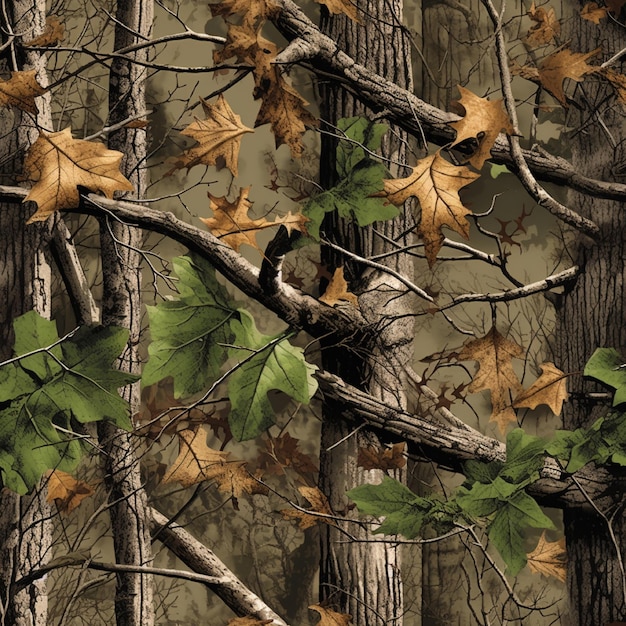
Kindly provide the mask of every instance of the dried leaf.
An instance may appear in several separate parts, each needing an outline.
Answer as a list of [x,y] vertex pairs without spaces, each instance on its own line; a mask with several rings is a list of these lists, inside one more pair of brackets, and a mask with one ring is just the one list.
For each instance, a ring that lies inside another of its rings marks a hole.
[[318,605],[312,605],[307,608],[319,612],[321,619],[316,626],[352,626],[353,624],[350,614],[342,614]]
[[548,405],[555,415],[560,415],[563,403],[568,397],[566,381],[566,375],[551,362],[546,362],[541,367],[542,373],[540,377],[535,381],[531,387],[521,393],[515,398],[514,405],[517,408],[526,407],[533,409],[542,404]]
[[542,86],[564,106],[568,106],[563,88],[563,81],[568,78],[577,82],[581,82],[587,74],[597,71],[598,68],[588,65],[587,60],[596,55],[601,50],[599,48],[587,53],[573,53],[567,49],[561,50],[546,57],[538,68],[539,80]]
[[564,583],[566,579],[566,568],[567,556],[565,546],[565,537],[555,542],[550,542],[546,540],[544,530],[535,549],[527,555],[528,566],[533,573],[541,574],[554,577]]
[[306,223],[310,221],[310,219],[301,213],[292,214],[290,210],[286,215],[276,217],[273,223],[275,225],[284,225],[289,235],[295,230],[307,235]]
[[523,348],[517,344],[503,337],[494,327],[482,338],[467,342],[458,355],[458,360],[476,360],[479,364],[479,368],[468,390],[471,394],[487,389],[491,391],[492,413],[490,421],[495,421],[503,434],[508,424],[516,422],[516,414],[512,407],[511,396],[516,397],[522,390],[521,384],[512,367],[512,358],[522,358],[524,353]]
[[82,501],[95,493],[95,489],[88,483],[81,480],[77,480],[71,475],[60,470],[55,470],[49,473],[47,480],[47,501],[51,503],[54,502],[61,513],[68,514],[78,507]]
[[35,115],[39,112],[34,99],[42,94],[46,91],[36,81],[37,70],[23,71],[11,72],[11,76],[9,80],[5,81],[0,79],[0,106],[12,106]]
[[354,0],[317,0],[315,1],[326,6],[329,12],[334,15],[339,14],[344,14],[357,23],[361,23],[358,17],[357,8],[356,4]]
[[599,70],[599,74],[608,81],[614,89],[619,100],[622,105],[626,106],[626,75],[617,72],[610,68],[606,67]]
[[477,96],[469,90],[459,85],[458,88],[461,95],[459,102],[465,110],[465,116],[460,120],[449,123],[457,132],[454,146],[470,138],[477,138],[478,148],[468,162],[480,171],[485,161],[491,157],[490,151],[501,130],[513,135],[514,130],[508,115],[503,108],[501,99],[493,101]]
[[421,218],[419,228],[419,233],[425,244],[426,257],[431,268],[434,264],[443,240],[442,227],[448,227],[468,239],[469,235],[469,223],[465,217],[471,212],[460,201],[458,191],[481,176],[464,166],[454,166],[444,159],[439,152],[420,160],[408,178],[384,180],[384,188],[390,202],[398,206],[402,205],[410,196],[418,197],[421,208]]
[[58,17],[54,15],[51,15],[46,17],[45,27],[43,33],[30,41],[23,44],[26,47],[47,47],[55,45],[64,39],[65,35],[64,25],[60,21]]
[[[304,512],[294,508],[286,509],[280,511],[284,518],[298,520],[298,527],[303,530],[314,526],[320,523],[325,523],[331,525],[336,525],[335,521],[331,518],[308,514]],[[311,506],[310,511],[327,515],[334,515],[327,498],[317,487],[310,487],[302,486],[297,489],[310,502]]]
[[528,44],[535,45],[543,45],[548,44],[558,37],[560,33],[560,22],[556,17],[555,10],[550,7],[546,9],[542,7],[536,8],[534,0],[527,14],[536,24],[529,30],[525,39]]
[[189,149],[176,159],[174,166],[166,175],[170,175],[177,169],[187,168],[187,171],[198,164],[211,165],[217,165],[218,159],[223,158],[226,167],[235,177],[239,173],[237,165],[242,134],[255,132],[241,123],[241,118],[233,112],[223,95],[219,94],[216,104],[212,105],[202,99],[202,104],[205,115],[204,121],[197,119],[181,132],[197,141],[199,145]]
[[266,451],[261,452],[259,456],[259,466],[265,473],[278,474],[284,474],[286,468],[291,468],[301,475],[315,473],[319,470],[314,460],[311,456],[300,451],[299,446],[300,440],[291,436],[287,431],[278,437],[265,439]]
[[581,9],[580,14],[581,18],[592,22],[599,25],[601,19],[604,19],[607,15],[608,10],[607,7],[601,7],[595,2],[589,2]]
[[134,186],[119,172],[120,163],[123,156],[121,152],[107,149],[102,143],[73,139],[69,127],[60,132],[48,133],[42,131],[27,153],[24,166],[26,178],[36,182],[24,200],[37,202],[38,210],[27,223],[45,221],[55,210],[77,208],[80,201],[78,187],[84,187],[93,192],[100,192],[111,199],[115,191],[132,191]]
[[404,468],[406,464],[406,459],[404,455],[406,446],[405,442],[398,442],[387,448],[381,448],[373,446],[361,447],[358,451],[357,465],[366,470],[380,469],[384,471]]
[[354,294],[348,291],[348,285],[344,277],[344,271],[343,267],[337,267],[323,295],[319,299],[320,301],[325,303],[330,306],[334,306],[343,302],[348,302],[358,307],[358,297]]
[[229,621],[227,626],[259,626],[268,625],[274,623],[273,619],[265,620],[258,620],[257,618],[250,616],[234,618]]
[[222,0],[218,2],[210,3],[209,7],[213,16],[220,16],[228,18],[234,15],[241,15],[243,19],[243,23],[248,30],[259,30],[263,23],[271,14],[275,7],[274,3],[270,0]]

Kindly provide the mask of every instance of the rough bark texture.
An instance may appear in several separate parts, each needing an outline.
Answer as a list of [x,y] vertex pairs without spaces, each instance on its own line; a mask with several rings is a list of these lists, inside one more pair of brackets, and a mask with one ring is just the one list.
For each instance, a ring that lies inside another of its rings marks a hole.
[[[559,341],[560,367],[569,372],[580,371],[596,347],[614,347],[623,352],[626,347],[624,336],[626,295],[624,282],[626,243],[624,236],[626,221],[623,204],[570,193],[569,199],[571,207],[597,222],[603,236],[594,245],[583,239],[577,242],[577,259],[584,268],[573,289],[563,296],[559,309],[557,336]],[[622,504],[604,512],[611,520],[616,542],[611,539],[606,520],[597,515],[570,510],[565,512],[565,527],[568,556],[568,584],[570,595],[570,615],[568,623],[577,626],[596,626],[626,620],[625,581],[617,550],[625,557],[626,543],[626,518]],[[623,109],[613,103],[613,97],[600,81],[586,81],[573,95],[582,110],[579,114],[573,106],[570,125],[574,127],[571,142],[573,164],[585,175],[596,176],[605,180],[623,182],[616,174],[615,164],[621,161],[620,151],[625,136]],[[608,22],[600,30],[582,19],[574,18],[567,36],[572,36],[572,51],[585,52],[601,47],[601,60],[606,60],[626,46],[626,36],[622,26]],[[565,427],[571,429],[588,425],[608,410],[607,404],[596,404],[583,394],[599,389],[579,375],[572,379],[572,397],[565,411]]]
[[[102,422],[97,430],[105,452],[106,478],[110,493],[112,530],[117,563],[149,566],[152,559],[146,494],[143,488],[133,435]],[[141,327],[141,262],[142,232],[105,217],[101,222],[100,234],[103,275],[102,323],[128,328],[130,332],[129,343],[120,360],[120,369],[140,373],[140,363],[137,351]],[[117,57],[111,64],[109,102],[109,124],[114,125],[145,110],[145,85],[147,68]],[[152,576],[134,573],[118,573],[115,602],[116,621],[121,626],[148,626],[154,623]],[[145,161],[147,149],[146,128],[123,128],[109,135],[109,147],[124,153],[122,171],[135,187],[134,197],[141,197],[146,188]],[[153,19],[153,0],[134,0],[130,2],[118,2],[114,46],[118,49],[137,43],[151,34]],[[121,394],[129,401],[133,412],[139,402],[139,385],[128,385]],[[138,60],[147,61],[147,50],[135,53]]]
[[[0,491],[0,621],[5,626],[46,626],[48,604],[45,579],[38,580],[19,593],[14,593],[11,586],[14,581],[44,564],[50,557],[51,537],[50,510],[45,498],[45,487],[41,487],[32,494],[23,497],[4,491]],[[11,356],[13,342],[12,319],[29,310],[37,310],[42,316],[50,317],[50,267],[45,251],[50,234],[50,223],[26,226],[25,222],[32,208],[17,204],[1,204],[0,209],[0,329],[0,361]],[[25,151],[36,138],[38,126],[50,127],[49,97],[37,98],[39,113],[36,118],[18,110],[1,109],[0,114],[0,163],[0,177],[15,181],[15,174],[21,172]],[[45,2],[28,0],[9,2],[3,13],[2,26],[3,33],[19,33],[26,42],[42,32],[45,18]],[[15,65],[5,66],[2,71],[36,69],[38,82],[44,87],[47,83],[44,58],[39,52],[27,52],[16,46]]]
[[[324,366],[358,387],[365,388],[373,395],[398,408],[406,408],[405,369],[412,359],[413,327],[405,315],[411,312],[412,298],[406,295],[406,289],[387,274],[352,263],[346,263],[346,276],[354,291],[359,294],[359,305],[366,321],[375,331],[373,340],[353,343],[356,347],[350,351],[342,346],[328,345],[323,354]],[[401,624],[403,619],[403,591],[400,570],[400,548],[391,544],[366,542],[372,536],[363,528],[354,524],[347,529],[359,542],[346,542],[346,536],[329,526],[323,529],[321,567],[321,596],[342,612],[351,614],[355,625]],[[402,86],[410,89],[411,81],[410,51],[402,30],[402,1],[367,0],[357,3],[363,24],[359,25],[343,16],[322,18],[321,29],[358,62]],[[335,512],[357,518],[355,511],[347,512],[345,492],[362,483],[379,483],[383,474],[378,470],[365,470],[357,465],[358,449],[365,446],[380,446],[381,442],[373,432],[362,429],[354,434],[352,425],[336,419],[336,407],[329,401],[325,406],[322,433],[320,485]],[[410,243],[414,217],[408,212],[391,221],[376,223],[374,227],[360,228],[353,222],[332,217],[322,228],[336,244],[365,257],[395,249],[390,239],[402,246]],[[369,114],[364,106],[343,89],[324,87],[321,92],[322,118],[334,125],[339,118]],[[386,135],[381,152],[394,176],[405,172],[395,164],[406,162],[406,136],[395,129]],[[322,147],[321,181],[326,188],[335,182],[334,157],[335,143],[325,138]],[[387,258],[387,265],[411,280],[413,269],[410,257],[400,253]],[[331,272],[345,262],[334,252],[327,251],[324,259]]]

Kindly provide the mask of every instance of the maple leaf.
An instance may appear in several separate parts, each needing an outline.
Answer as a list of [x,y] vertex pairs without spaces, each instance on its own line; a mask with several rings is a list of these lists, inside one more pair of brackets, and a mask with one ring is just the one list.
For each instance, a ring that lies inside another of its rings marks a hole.
[[536,24],[528,31],[526,38],[526,42],[532,45],[541,45],[548,44],[560,34],[560,23],[556,16],[555,11],[551,6],[547,10],[542,7],[536,8],[534,0],[527,14]]
[[430,268],[434,265],[444,237],[440,230],[445,226],[469,239],[469,222],[464,217],[472,212],[461,203],[458,191],[481,176],[464,166],[454,166],[444,159],[439,152],[420,160],[408,178],[384,180],[384,188],[389,201],[399,207],[411,196],[418,197],[421,208],[421,218],[418,231],[424,241],[426,255]]
[[60,21],[58,17],[54,15],[50,15],[46,17],[44,30],[42,34],[31,40],[22,44],[26,47],[49,47],[58,43],[64,39],[65,35],[64,25]]
[[581,18],[592,22],[599,25],[601,19],[604,19],[607,15],[608,7],[601,7],[595,2],[589,2],[581,9],[580,14]]
[[351,615],[339,613],[330,609],[325,608],[319,605],[312,605],[307,608],[319,612],[321,619],[316,626],[352,626],[353,623],[351,619]]
[[491,101],[485,98],[481,98],[458,84],[458,89],[461,95],[459,103],[465,110],[465,116],[460,120],[449,123],[457,132],[454,146],[470,138],[476,138],[478,142],[478,147],[468,162],[480,171],[485,161],[491,157],[490,151],[501,130],[513,135],[514,130],[508,115],[502,107],[502,99]]
[[563,88],[563,81],[568,78],[577,82],[581,82],[587,74],[597,71],[598,68],[588,65],[587,60],[596,55],[601,50],[598,48],[588,53],[573,53],[568,49],[561,50],[550,55],[543,60],[538,69],[538,75],[541,85],[564,106],[568,106]]
[[217,103],[213,105],[201,99],[202,106],[205,114],[205,120],[197,119],[186,127],[181,133],[192,138],[200,144],[189,149],[176,159],[174,167],[168,171],[166,175],[170,175],[177,169],[187,168],[187,171],[198,164],[211,165],[217,165],[218,159],[222,158],[226,167],[235,177],[239,173],[237,164],[242,134],[255,132],[241,123],[241,118],[233,112],[223,95],[219,94]]
[[626,75],[617,72],[610,68],[606,67],[599,70],[599,74],[609,82],[615,91],[619,100],[622,105],[626,105]]
[[399,469],[406,466],[406,460],[404,456],[406,446],[404,442],[394,443],[390,448],[381,448],[373,446],[361,447],[358,451],[357,465],[367,470],[379,469],[384,471],[388,470]]
[[231,203],[224,197],[216,197],[209,193],[210,207],[214,214],[213,218],[199,218],[208,227],[215,236],[223,240],[235,250],[238,251],[242,244],[246,244],[260,250],[259,246],[256,240],[256,236],[260,230],[276,225],[264,219],[254,220],[248,217],[248,212],[252,206],[252,202],[248,200],[250,187],[240,188],[238,199],[235,203]]
[[46,500],[50,503],[54,502],[61,513],[68,514],[78,507],[82,501],[95,493],[94,488],[88,483],[81,480],[77,480],[70,474],[60,470],[53,470],[48,474],[47,481],[47,487],[48,491]]
[[548,405],[555,415],[561,414],[563,402],[568,398],[566,379],[566,375],[552,363],[546,361],[541,367],[542,374],[533,384],[532,386],[518,395],[514,401],[514,407],[518,408],[525,407],[533,409],[542,404]]
[[[297,489],[310,502],[311,507],[310,511],[327,515],[334,515],[327,498],[317,487],[310,487],[302,486]],[[298,520],[298,527],[303,530],[314,526],[320,523],[325,523],[331,525],[336,525],[335,521],[331,518],[323,517],[315,515],[311,515],[297,509],[285,509],[280,511],[284,518]]]
[[59,132],[49,133],[42,131],[27,153],[24,165],[25,177],[35,182],[24,201],[35,201],[38,206],[37,212],[26,223],[45,221],[55,210],[77,208],[80,202],[78,187],[84,187],[93,192],[100,192],[112,199],[114,191],[132,191],[134,186],[120,173],[119,168],[123,153],[107,149],[102,143],[72,139],[70,127]]
[[343,267],[338,267],[334,272],[332,277],[323,295],[318,299],[331,307],[342,302],[348,302],[358,307],[358,297],[354,294],[348,291],[348,284],[344,277],[344,271]]
[[516,421],[516,415],[511,402],[511,395],[516,396],[521,392],[521,384],[512,367],[512,358],[522,358],[524,350],[521,346],[503,337],[493,325],[485,337],[467,342],[458,355],[458,360],[476,360],[479,364],[479,368],[468,390],[471,394],[487,389],[491,391],[492,413],[490,420],[496,422],[504,434],[508,424]]
[[12,106],[35,115],[39,112],[35,102],[35,98],[43,94],[46,91],[36,81],[37,70],[11,72],[11,78],[5,81],[0,79],[0,106]]
[[285,216],[277,216],[272,225],[284,225],[289,235],[291,235],[294,230],[298,231],[306,235],[307,233],[306,223],[310,221],[310,219],[301,213],[292,214],[290,210]]
[[357,23],[361,23],[358,17],[356,3],[352,0],[314,0],[317,2],[326,6],[330,14],[344,14]]
[[546,540],[544,530],[535,549],[527,555],[528,566],[533,573],[541,574],[554,577],[562,582],[566,582],[566,564],[567,556],[565,546],[565,537],[555,542],[550,542]]

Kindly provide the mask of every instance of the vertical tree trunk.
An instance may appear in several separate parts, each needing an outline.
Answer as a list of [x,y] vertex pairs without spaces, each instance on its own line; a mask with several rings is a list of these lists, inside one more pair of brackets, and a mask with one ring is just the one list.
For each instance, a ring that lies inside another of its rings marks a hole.
[[[357,263],[345,263],[347,277],[354,291],[358,293],[361,310],[372,326],[376,340],[364,346],[356,353],[339,346],[329,346],[323,351],[324,367],[396,406],[406,406],[405,383],[405,366],[411,364],[413,332],[409,317],[412,302],[404,287],[387,274],[369,269]],[[400,549],[392,544],[368,543],[372,535],[355,524],[347,529],[358,541],[349,542],[347,537],[330,526],[322,530],[321,596],[329,600],[334,607],[352,615],[353,622],[362,626],[390,624],[401,625],[403,618],[403,592],[400,571]],[[361,26],[343,16],[322,18],[322,29],[358,62],[405,87],[411,87],[410,50],[402,29],[402,1],[366,0],[358,2]],[[320,485],[335,511],[343,515],[356,517],[354,512],[346,511],[346,491],[360,484],[381,482],[382,472],[378,470],[366,471],[356,465],[359,447],[381,445],[373,433],[362,430],[355,434],[349,426],[334,417],[333,406],[325,406],[322,439]],[[396,220],[376,223],[374,227],[362,228],[334,216],[324,224],[323,230],[335,243],[365,257],[383,252],[396,251],[389,238],[401,245],[410,244],[413,216],[401,214]],[[334,125],[339,118],[368,114],[365,108],[348,93],[338,88],[326,87],[322,92],[322,118]],[[394,164],[406,162],[406,135],[394,128],[384,139],[381,154],[391,161],[386,164],[394,175],[405,173]],[[337,177],[334,168],[335,143],[325,138],[322,145],[321,180],[325,187],[332,185]],[[387,265],[410,279],[413,273],[412,259],[401,252],[387,257]],[[344,263],[338,255],[326,250],[324,259],[331,271]]]
[[[16,595],[11,588],[14,581],[48,562],[51,545],[50,510],[45,498],[45,486],[22,498],[10,492],[0,491],[0,623],[6,626],[44,626],[47,622],[47,596],[45,580],[40,579]],[[0,349],[0,361],[11,356],[13,341],[12,319],[34,308],[41,316],[50,317],[50,268],[46,252],[52,221],[26,226],[29,209],[19,204],[1,204],[0,209]],[[25,152],[37,137],[39,127],[51,127],[49,96],[37,98],[39,112],[36,117],[16,109],[0,111],[0,175],[9,184],[22,169]],[[45,2],[28,0],[8,3],[3,14],[3,33],[17,33],[26,42],[43,32],[45,20]],[[12,46],[8,49],[15,53],[14,62],[3,70],[37,70],[37,82],[44,88],[47,84],[44,55]]]
[[[143,488],[133,436],[109,424],[99,424],[99,436],[105,452],[106,481],[110,492],[112,530],[117,563],[135,565],[151,565],[152,557],[146,494]],[[140,373],[140,363],[137,351],[141,327],[141,260],[142,234],[139,229],[128,227],[108,218],[102,220],[100,230],[103,278],[102,324],[112,324],[130,329],[129,344],[120,359],[120,369]],[[112,63],[110,75],[109,110],[109,124],[113,125],[145,111],[145,87],[147,67],[117,57]],[[115,602],[116,621],[121,626],[149,626],[154,623],[152,576],[134,573],[118,573]],[[133,197],[142,197],[146,188],[147,133],[145,128],[123,128],[110,134],[109,147],[124,153],[122,171],[136,188]],[[137,43],[150,36],[153,22],[153,0],[118,1],[114,46],[116,50]],[[139,402],[139,385],[126,386],[123,393],[134,412]],[[136,60],[147,61],[147,49],[133,53]]]
[[[624,280],[626,252],[625,232],[626,216],[623,203],[584,196],[573,192],[568,196],[571,207],[592,220],[602,229],[601,239],[594,244],[582,237],[577,243],[577,261],[584,269],[573,289],[565,293],[558,309],[557,341],[561,368],[569,372],[580,371],[596,347],[614,347],[625,353],[626,295]],[[571,511],[565,511],[565,528],[568,558],[568,584],[570,596],[570,617],[568,623],[574,626],[596,626],[626,620],[625,582],[617,550],[626,558],[626,519],[622,506],[615,513],[612,524],[618,546],[611,539],[606,521],[597,515]],[[612,91],[599,81],[590,80],[577,87],[574,98],[581,109],[571,106],[572,118],[567,124],[573,128],[571,143],[573,165],[585,175],[609,181],[617,180],[613,165],[624,160],[620,153],[625,136],[623,109],[613,101]],[[571,51],[588,52],[600,46],[602,60],[607,59],[626,47],[626,34],[623,27],[610,21],[599,28],[575,15],[563,40],[572,39]],[[565,428],[572,429],[588,425],[607,410],[607,404],[596,405],[583,395],[598,388],[578,375],[571,378],[572,397],[565,410]],[[608,101],[609,105],[597,105]]]

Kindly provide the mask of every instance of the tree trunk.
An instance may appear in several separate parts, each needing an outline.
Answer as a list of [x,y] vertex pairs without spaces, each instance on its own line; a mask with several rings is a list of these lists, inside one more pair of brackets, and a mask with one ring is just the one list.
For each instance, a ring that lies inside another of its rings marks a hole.
[[[405,368],[411,365],[413,333],[412,323],[408,322],[413,302],[403,285],[397,284],[391,276],[356,263],[342,261],[341,255],[325,249],[323,259],[331,271],[345,263],[347,280],[359,297],[359,305],[364,316],[371,323],[376,339],[352,351],[340,346],[327,346],[323,352],[324,368],[337,373],[349,382],[398,407],[406,407]],[[401,625],[403,618],[403,592],[400,571],[400,549],[392,544],[371,543],[372,535],[360,526],[352,523],[346,530],[358,540],[353,542],[335,528],[328,526],[322,529],[321,596],[337,609],[352,615],[353,622],[362,626],[389,624]],[[362,26],[343,16],[322,18],[322,29],[358,62],[405,87],[411,87],[410,49],[402,30],[402,1],[367,0],[357,3]],[[357,465],[358,449],[365,446],[380,446],[380,442],[372,432],[363,429],[354,434],[353,428],[334,416],[335,410],[330,403],[324,407],[321,454],[320,487],[329,498],[333,510],[343,516],[358,518],[354,511],[346,511],[345,491],[364,483],[378,483],[383,478],[380,470],[365,470]],[[323,230],[336,244],[365,257],[386,252],[397,252],[390,239],[402,246],[412,243],[413,215],[401,214],[396,220],[375,223],[373,227],[359,228],[355,223],[333,217],[324,223]],[[322,118],[334,125],[339,118],[368,114],[367,110],[346,91],[328,86],[322,89]],[[391,162],[386,164],[394,176],[405,173],[394,164],[406,162],[406,135],[394,128],[386,136],[380,153]],[[327,188],[337,180],[334,165],[335,143],[325,137],[322,144],[321,175],[322,185]],[[413,274],[412,258],[400,252],[387,258],[386,264],[410,280]],[[397,471],[396,478],[405,479]]]
[[[4,490],[0,491],[0,619],[4,626],[44,626],[47,622],[47,594],[45,580],[41,578],[17,594],[12,592],[12,583],[31,571],[44,565],[49,560],[51,544],[50,510],[46,500],[46,492],[43,486],[29,495],[22,497]],[[50,291],[51,273],[46,251],[53,221],[26,226],[29,210],[19,204],[1,204],[0,209],[0,302],[0,361],[11,357],[14,338],[12,324],[14,318],[34,308],[41,316],[50,317]],[[16,109],[0,111],[1,161],[0,176],[7,181],[15,180],[15,174],[21,172],[25,153],[37,136],[39,127],[51,127],[49,96],[37,98],[38,114],[35,119],[29,114]],[[19,33],[24,41],[31,40],[43,31],[45,20],[45,1],[30,1],[9,2],[3,15],[6,20],[3,24],[3,33]],[[46,86],[45,57],[38,52],[23,52],[24,48],[16,48],[14,63],[2,70],[37,70],[37,80],[41,86]]]
[[[105,453],[106,480],[110,493],[110,512],[116,559],[119,564],[150,565],[152,561],[151,543],[146,495],[142,484],[134,437],[110,424],[100,423],[97,431]],[[100,234],[103,274],[102,324],[129,328],[129,344],[120,358],[120,369],[140,374],[140,363],[137,350],[141,327],[141,263],[142,233],[139,229],[128,227],[114,219],[105,218],[101,221]],[[111,64],[109,102],[109,124],[114,125],[145,111],[145,87],[147,67],[117,57]],[[116,621],[121,626],[149,626],[154,623],[152,576],[134,573],[118,573],[115,602]],[[109,135],[108,147],[123,152],[122,171],[136,188],[131,197],[141,198],[146,188],[147,133],[145,128],[122,128]],[[150,36],[153,22],[153,0],[118,2],[114,46],[116,50],[135,44]],[[122,394],[129,402],[133,413],[139,405],[139,383],[125,387]],[[137,60],[146,61],[148,52],[144,49],[133,54]]]
[[[582,237],[577,242],[576,260],[584,269],[572,290],[564,294],[558,308],[557,342],[561,368],[567,372],[580,372],[596,347],[615,347],[625,355],[626,295],[624,281],[626,246],[624,238],[626,217],[622,203],[585,196],[573,192],[569,194],[570,205],[584,216],[591,218],[601,229],[601,237],[595,244]],[[568,558],[568,584],[570,596],[570,624],[577,626],[595,626],[626,620],[625,581],[621,563],[626,555],[626,522],[623,506],[619,505],[615,510],[602,512],[610,516],[615,543],[611,538],[607,521],[599,516],[577,510],[565,511],[565,528]],[[584,174],[607,181],[625,182],[616,176],[613,164],[623,162],[620,152],[626,134],[623,122],[623,111],[615,101],[611,91],[600,81],[589,81],[577,87],[574,98],[581,109],[571,106],[571,120],[567,124],[573,127],[571,142],[573,165]],[[572,38],[572,52],[588,52],[600,46],[602,60],[608,59],[626,46],[626,38],[623,27],[609,21],[600,28],[575,16],[564,40]],[[564,414],[565,428],[572,429],[587,426],[608,410],[606,404],[596,404],[583,394],[599,390],[594,384],[575,374],[571,380],[572,395]],[[608,101],[609,105],[597,105]]]

